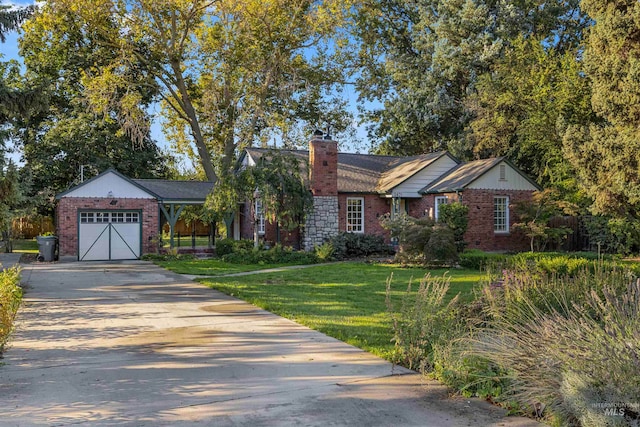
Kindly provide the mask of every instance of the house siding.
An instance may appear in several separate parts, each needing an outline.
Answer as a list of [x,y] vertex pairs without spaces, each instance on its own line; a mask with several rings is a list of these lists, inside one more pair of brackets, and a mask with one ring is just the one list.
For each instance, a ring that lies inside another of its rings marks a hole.
[[[532,191],[524,190],[486,190],[466,189],[463,193],[463,203],[469,207],[469,215],[468,228],[464,238],[469,249],[479,249],[489,251],[522,251],[528,249],[528,241],[522,232],[513,230],[513,224],[519,222],[513,208],[517,203],[532,199]],[[509,233],[503,234],[494,232],[494,196],[509,196]]]
[[[511,190],[534,191],[538,189],[520,173],[514,169],[506,162],[502,161],[496,165],[479,178],[468,185],[466,189],[477,190],[487,189],[502,190]],[[500,166],[505,166],[505,179],[500,180]]]
[[56,210],[57,233],[59,240],[59,252],[61,256],[78,255],[78,210],[102,210],[106,211],[117,210],[140,210],[142,225],[142,254],[157,252],[157,247],[152,240],[159,234],[159,210],[157,201],[153,199],[127,198],[117,199],[118,203],[116,208],[111,204],[114,199],[108,198],[64,197],[59,200]]
[[419,191],[428,185],[458,164],[448,155],[444,155],[408,179],[391,190],[391,193],[403,198],[421,198]]

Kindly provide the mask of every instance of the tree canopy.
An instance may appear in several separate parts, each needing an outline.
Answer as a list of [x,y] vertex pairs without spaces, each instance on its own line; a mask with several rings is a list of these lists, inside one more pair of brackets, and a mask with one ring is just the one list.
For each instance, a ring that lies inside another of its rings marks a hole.
[[591,81],[591,104],[602,122],[570,127],[565,137],[566,148],[565,153],[577,172],[582,187],[594,201],[593,213],[636,218],[640,213],[640,77],[640,3],[633,1],[605,1],[583,0],[582,5],[584,9],[595,22],[588,32],[584,57],[585,70]]
[[337,0],[314,1],[302,0],[158,0],[97,0],[89,7],[74,0],[51,0],[34,19],[49,30],[53,39],[65,39],[65,28],[51,24],[60,20],[71,20],[78,23],[82,39],[90,37],[96,47],[114,53],[107,61],[81,70],[83,96],[96,114],[113,117],[129,136],[138,142],[148,134],[145,97],[152,92],[154,101],[160,100],[164,111],[165,130],[178,150],[196,154],[209,181],[216,181],[220,173],[228,173],[232,168],[237,148],[266,140],[275,134],[285,140],[305,123],[313,125],[329,122],[339,127],[350,121],[335,112],[343,106],[338,102],[326,102],[326,96],[342,78],[342,68],[328,59],[345,3]]

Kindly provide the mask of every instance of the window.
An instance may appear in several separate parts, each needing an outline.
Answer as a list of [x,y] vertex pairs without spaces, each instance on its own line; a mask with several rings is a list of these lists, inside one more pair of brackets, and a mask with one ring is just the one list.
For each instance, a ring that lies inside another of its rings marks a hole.
[[437,196],[436,198],[435,196],[434,216],[435,221],[439,221],[439,209],[442,204],[447,204],[449,199],[445,196]]
[[346,223],[346,231],[349,232],[360,233],[364,233],[364,220],[363,216],[364,204],[364,198],[347,198]]
[[499,166],[499,180],[502,181],[506,181],[506,165],[503,164]]
[[82,212],[80,215],[80,222],[83,223],[94,223],[95,221],[94,213],[90,212]]
[[494,233],[509,233],[509,198],[506,196],[495,196],[494,199]]
[[262,202],[260,199],[256,199],[255,202],[255,218],[257,225],[257,230],[258,234],[263,235],[265,234],[265,221]]
[[87,223],[139,223],[139,212],[80,212],[80,223],[86,224]]

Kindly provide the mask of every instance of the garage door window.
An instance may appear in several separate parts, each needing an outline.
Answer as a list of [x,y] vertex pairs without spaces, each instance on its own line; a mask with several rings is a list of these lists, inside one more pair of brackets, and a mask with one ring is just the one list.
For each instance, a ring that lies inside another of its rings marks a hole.
[[83,223],[139,223],[139,213],[135,212],[81,212],[80,215],[80,222]]

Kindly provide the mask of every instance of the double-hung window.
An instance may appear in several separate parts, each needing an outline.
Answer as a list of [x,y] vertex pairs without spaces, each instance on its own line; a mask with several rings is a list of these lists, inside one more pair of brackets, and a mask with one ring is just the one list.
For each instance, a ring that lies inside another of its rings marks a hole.
[[346,202],[347,206],[346,213],[346,231],[356,233],[364,233],[364,198],[347,198]]
[[509,233],[509,196],[495,196],[494,199],[494,233]]

